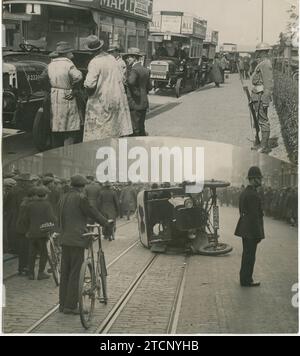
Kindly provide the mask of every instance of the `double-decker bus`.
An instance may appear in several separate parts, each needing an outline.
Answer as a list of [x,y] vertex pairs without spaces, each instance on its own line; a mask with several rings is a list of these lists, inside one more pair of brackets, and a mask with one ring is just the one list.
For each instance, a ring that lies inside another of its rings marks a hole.
[[107,45],[118,45],[124,53],[130,47],[137,47],[145,52],[147,48],[148,36],[148,24],[152,18],[153,0],[55,0],[51,1],[45,0],[3,0],[2,43],[3,50],[18,50],[20,45],[24,43],[48,52],[54,50],[58,41],[68,41],[76,51],[84,49],[85,39],[93,33],[106,39]]

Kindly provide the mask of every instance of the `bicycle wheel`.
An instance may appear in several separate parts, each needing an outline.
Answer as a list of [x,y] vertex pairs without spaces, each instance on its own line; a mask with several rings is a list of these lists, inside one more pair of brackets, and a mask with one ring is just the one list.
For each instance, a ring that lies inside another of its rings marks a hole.
[[101,281],[100,302],[106,304],[107,304],[108,297],[107,294],[107,271],[104,253],[103,252],[99,252],[99,266],[100,268],[99,273]]
[[79,297],[78,295],[79,303],[79,307],[81,323],[85,329],[89,328],[91,324],[93,314],[95,302],[95,298],[96,286],[94,272],[90,261],[85,261],[81,268],[79,282]]
[[47,244],[48,260],[54,280],[57,286],[59,286],[60,282],[60,259],[56,252],[56,250],[52,240],[50,239]]

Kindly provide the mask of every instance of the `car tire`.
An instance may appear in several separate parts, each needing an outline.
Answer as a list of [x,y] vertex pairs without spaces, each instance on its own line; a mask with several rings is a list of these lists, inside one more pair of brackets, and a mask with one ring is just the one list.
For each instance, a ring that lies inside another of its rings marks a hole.
[[218,243],[216,246],[209,244],[205,246],[199,248],[197,252],[198,252],[198,254],[206,256],[217,256],[224,255],[230,253],[233,249],[230,245],[223,243]]
[[41,108],[39,108],[35,116],[34,120],[32,133],[33,137],[33,141],[36,148],[40,151],[44,151],[49,147],[48,143],[50,134],[49,125],[44,115],[44,110],[41,106]]
[[179,78],[176,83],[175,92],[176,90],[176,97],[179,98],[180,98],[181,94],[182,87],[182,83],[183,79],[181,78]]

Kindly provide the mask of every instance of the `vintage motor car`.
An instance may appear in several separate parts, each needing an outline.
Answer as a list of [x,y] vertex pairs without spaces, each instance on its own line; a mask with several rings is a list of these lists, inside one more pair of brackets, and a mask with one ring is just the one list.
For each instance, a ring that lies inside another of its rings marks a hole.
[[[2,68],[3,76],[3,128],[11,128],[22,131],[32,132],[34,145],[40,152],[51,147],[50,126],[50,105],[49,96],[50,86],[46,85],[40,80],[40,76],[50,62],[49,53],[41,51],[33,45],[21,44],[20,51],[7,51],[3,53],[3,64]],[[88,64],[91,58],[91,54],[85,51],[74,51],[74,62],[77,68],[81,70],[85,77]]]
[[23,48],[20,52],[12,51],[4,52],[2,69],[3,75],[3,126],[7,128],[12,128],[24,131],[31,131],[33,128],[35,116],[38,110],[42,105],[44,98],[44,92],[39,82],[39,76],[45,69],[50,61],[49,55],[37,52],[33,52],[34,46]]
[[147,248],[154,252],[163,253],[173,249],[187,252],[193,254],[198,254],[212,256],[223,255],[232,251],[232,247],[225,243],[219,242],[219,208],[217,204],[217,188],[228,187],[230,183],[211,180],[213,181],[205,181],[203,190],[199,193],[190,193],[190,184],[184,184],[180,187],[166,188],[141,191],[138,196],[138,219],[140,242]]
[[162,57],[157,60],[151,62],[150,67],[152,84],[154,89],[167,90],[175,90],[176,97],[179,98],[184,90],[188,89],[193,90],[197,89],[199,87],[200,73],[200,68],[198,64],[198,60],[194,60],[191,58],[181,60],[177,58],[171,57]]

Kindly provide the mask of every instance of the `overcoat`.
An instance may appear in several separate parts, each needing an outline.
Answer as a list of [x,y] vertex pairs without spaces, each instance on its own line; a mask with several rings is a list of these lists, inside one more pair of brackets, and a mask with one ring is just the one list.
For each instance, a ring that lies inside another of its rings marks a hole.
[[252,186],[249,186],[241,193],[239,203],[240,217],[235,231],[235,235],[244,238],[256,240],[261,240],[265,238],[264,229],[263,219],[263,215],[262,203],[259,195],[256,189]]

